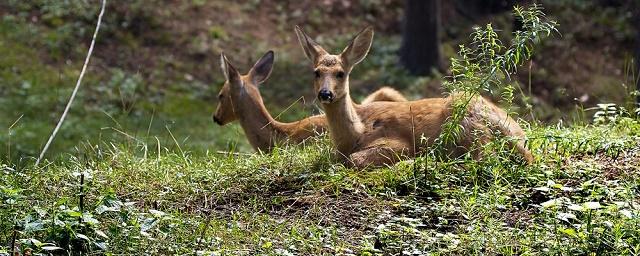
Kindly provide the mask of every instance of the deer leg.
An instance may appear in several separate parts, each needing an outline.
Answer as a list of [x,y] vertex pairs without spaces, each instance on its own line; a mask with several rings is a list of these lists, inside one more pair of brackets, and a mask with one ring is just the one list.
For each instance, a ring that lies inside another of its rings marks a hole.
[[499,137],[505,139],[507,149],[511,151],[516,151],[521,154],[525,162],[529,163],[533,163],[533,157],[524,144],[524,133],[517,123],[506,115],[506,113],[495,110],[488,109],[487,111],[492,111],[487,113],[481,112],[482,115],[471,113],[468,119],[463,120],[462,126],[465,127],[461,144],[466,149],[471,152],[471,156],[477,161],[482,161],[484,157],[487,153],[483,146],[488,144],[492,141]]
[[360,151],[354,152],[349,156],[350,164],[357,169],[363,169],[369,167],[376,167],[393,164],[410,154],[410,150],[401,143],[393,142],[388,142],[383,144],[376,144]]

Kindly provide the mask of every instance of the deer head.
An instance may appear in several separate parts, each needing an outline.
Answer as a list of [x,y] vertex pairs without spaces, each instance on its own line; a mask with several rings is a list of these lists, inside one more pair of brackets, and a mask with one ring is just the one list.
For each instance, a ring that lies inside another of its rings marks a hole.
[[224,125],[238,119],[238,115],[242,113],[245,109],[249,111],[255,111],[255,106],[262,106],[262,99],[259,92],[258,85],[262,84],[269,76],[272,70],[274,61],[274,55],[273,51],[269,51],[258,60],[246,75],[240,75],[236,68],[230,63],[226,56],[222,52],[220,59],[222,71],[225,77],[225,82],[218,95],[219,102],[213,117],[214,122],[220,125]]
[[349,95],[349,83],[348,81],[349,75],[354,66],[361,62],[367,54],[371,46],[373,38],[373,30],[370,26],[364,29],[354,37],[348,45],[340,54],[336,55],[330,54],[311,38],[298,26],[296,26],[295,32],[307,58],[311,60],[313,64],[314,74],[314,89],[320,102],[326,105],[341,100]]

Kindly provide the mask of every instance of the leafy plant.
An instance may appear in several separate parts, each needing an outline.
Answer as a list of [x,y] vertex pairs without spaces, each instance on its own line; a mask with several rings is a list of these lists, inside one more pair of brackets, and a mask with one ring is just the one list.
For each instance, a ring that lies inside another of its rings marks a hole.
[[622,106],[618,106],[617,104],[613,103],[599,103],[596,108],[586,109],[589,110],[596,110],[593,116],[593,120],[594,124],[599,125],[608,124],[612,124],[620,122],[625,118],[631,118],[640,116],[640,107],[633,109],[629,110]]
[[464,119],[467,108],[472,99],[483,92],[491,93],[500,90],[503,102],[510,104],[513,100],[515,88],[520,87],[510,82],[511,76],[515,74],[518,67],[530,59],[533,53],[533,46],[557,30],[557,25],[555,21],[546,19],[541,6],[534,4],[526,9],[519,7],[514,7],[514,15],[522,24],[523,30],[514,31],[510,46],[505,46],[499,38],[498,34],[491,24],[481,27],[474,28],[470,48],[460,44],[459,57],[451,59],[451,79],[443,84],[448,93],[457,95],[452,108],[452,113],[448,120],[443,124],[441,135],[437,140],[434,149],[441,150],[447,145],[455,144],[461,132],[460,122]]
[[604,104],[597,104],[597,110],[594,115],[593,118],[594,123],[597,124],[615,123],[620,113],[615,103],[610,103]]

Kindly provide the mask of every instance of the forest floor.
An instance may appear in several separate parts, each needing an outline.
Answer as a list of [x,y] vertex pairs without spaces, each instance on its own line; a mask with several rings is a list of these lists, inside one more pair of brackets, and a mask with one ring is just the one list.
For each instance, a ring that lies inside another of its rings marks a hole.
[[153,145],[138,144],[117,146],[104,144],[87,149],[89,153],[69,161],[47,163],[37,168],[31,165],[16,169],[3,164],[0,180],[0,224],[0,254],[6,253],[14,232],[11,223],[18,223],[17,243],[22,250],[30,248],[37,252],[51,252],[62,249],[102,254],[253,255],[422,255],[427,253],[452,255],[490,254],[494,255],[587,254],[634,255],[640,253],[640,121],[621,117],[615,124],[562,127],[536,128],[528,131],[529,145],[537,161],[528,167],[511,161],[503,154],[493,154],[481,163],[464,157],[447,163],[423,157],[384,168],[355,171],[337,163],[326,135],[303,145],[279,148],[271,154],[212,153],[205,155],[160,151]]
[[[88,74],[75,104],[44,164],[36,168],[32,162],[57,121],[81,67],[98,10],[92,1],[9,1],[0,3],[0,105],[11,107],[0,114],[0,255],[6,255],[14,243],[24,252],[62,254],[62,249],[90,254],[257,255],[419,255],[427,253],[453,255],[486,254],[587,254],[640,255],[640,122],[617,112],[594,125],[591,107],[599,103],[629,104],[633,75],[629,74],[630,18],[622,8],[602,8],[589,1],[543,1],[550,17],[559,21],[561,34],[542,42],[517,79],[522,90],[512,110],[520,113],[536,162],[528,167],[511,161],[499,151],[480,162],[465,158],[441,162],[426,156],[384,168],[355,171],[337,162],[327,135],[300,145],[282,147],[269,154],[252,153],[239,126],[217,127],[210,121],[221,79],[217,59],[223,49],[242,72],[267,49],[277,50],[275,70],[261,91],[272,114],[288,121],[319,111],[311,101],[295,100],[310,92],[311,72],[294,37],[293,25],[300,24],[321,43],[337,51],[362,27],[371,23],[377,30],[372,52],[351,74],[355,99],[382,85],[393,85],[411,98],[442,95],[441,76],[412,77],[396,65],[403,0],[360,1],[358,6],[342,0],[256,1],[190,1],[133,1],[109,6]],[[444,56],[454,57],[459,44],[467,43],[472,26],[491,21],[507,43],[513,22],[507,11],[481,17],[456,15],[456,6],[444,6]],[[533,105],[532,112],[524,109],[525,102]]]

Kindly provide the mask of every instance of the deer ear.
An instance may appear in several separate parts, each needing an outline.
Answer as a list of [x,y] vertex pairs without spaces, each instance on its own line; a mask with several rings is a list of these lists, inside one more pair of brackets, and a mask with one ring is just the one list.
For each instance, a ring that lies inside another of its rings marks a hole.
[[226,55],[225,57],[224,53],[221,53],[220,56],[220,64],[221,70],[225,78],[225,81],[227,81],[229,80],[227,68]]
[[302,47],[307,58],[315,64],[318,57],[323,55],[328,54],[322,47],[307,35],[302,29],[302,28],[296,25],[295,30],[299,42]]
[[225,53],[221,53],[221,60],[220,58],[221,63],[221,67],[226,80],[227,81],[229,81],[232,85],[240,83],[241,85],[241,81],[239,72],[231,64],[224,54]]
[[268,51],[257,61],[249,72],[249,76],[256,86],[264,82],[269,76],[271,74],[274,62],[274,51]]
[[350,43],[343,51],[340,55],[344,63],[345,63],[349,70],[362,61],[366,56],[369,51],[372,44],[374,32],[372,27],[367,27],[360,32],[354,37]]

